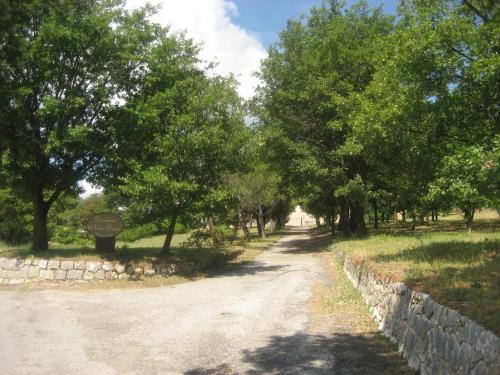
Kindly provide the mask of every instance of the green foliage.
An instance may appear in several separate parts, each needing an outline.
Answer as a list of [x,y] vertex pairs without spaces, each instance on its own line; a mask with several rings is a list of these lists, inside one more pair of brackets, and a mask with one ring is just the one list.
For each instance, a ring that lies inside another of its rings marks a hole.
[[158,234],[158,229],[156,225],[152,223],[144,224],[136,227],[124,229],[117,237],[117,240],[125,242],[133,242],[143,238],[149,237]]
[[31,0],[22,2],[12,1],[2,2],[2,27],[0,31],[0,98],[0,139],[2,139],[3,167],[7,172],[7,180],[19,195],[34,203],[34,248],[45,251],[48,247],[46,228],[48,211],[61,195],[78,191],[77,182],[86,178],[95,179],[105,170],[116,151],[116,121],[121,111],[121,103],[134,95],[144,75],[143,58],[152,43],[163,31],[145,20],[148,11],[140,10],[130,13],[125,11],[120,1]]
[[[336,216],[340,206],[341,223],[357,223],[362,231],[364,226],[360,219],[368,203],[377,215],[380,207],[385,215],[395,209],[409,212],[414,217],[475,201],[472,206],[484,205],[499,206],[498,180],[484,170],[494,170],[499,117],[500,67],[498,33],[498,8],[491,2],[480,2],[422,1],[416,0],[401,3],[399,17],[396,22],[376,9],[369,9],[363,1],[346,10],[335,1],[313,9],[305,19],[290,21],[262,64],[260,75],[265,84],[260,88],[252,107],[256,115],[266,143],[271,150],[271,159],[288,185],[294,186],[294,194],[313,212],[327,217]],[[462,179],[448,168],[452,159],[465,164],[469,157],[475,169]],[[462,153],[464,149],[479,149],[490,158],[475,163],[473,153]],[[459,179],[454,185],[446,176],[452,174]],[[353,226],[341,225],[341,231],[353,230]],[[442,186],[440,199],[435,186]]]
[[87,236],[85,232],[74,227],[69,227],[60,225],[55,227],[51,237],[51,241],[61,244],[67,244],[85,246],[91,246],[92,242],[91,238]]
[[0,240],[1,240],[11,243],[23,243],[29,241],[32,229],[32,208],[30,204],[21,199],[17,198],[11,190],[7,188],[3,189],[0,189]]
[[236,230],[226,225],[216,225],[211,228],[205,227],[200,228],[192,232],[188,239],[180,245],[185,248],[219,247],[223,247],[227,245],[232,243],[236,238],[237,234]]
[[443,158],[438,174],[437,178],[430,188],[429,196],[432,201],[442,201],[453,207],[459,207],[463,212],[465,216],[467,226],[470,227],[473,219],[474,213],[478,208],[494,205],[488,198],[495,199],[498,195],[498,188],[497,181],[500,171],[499,160],[493,160],[494,154],[485,152],[481,147],[473,146],[456,150],[453,154]]

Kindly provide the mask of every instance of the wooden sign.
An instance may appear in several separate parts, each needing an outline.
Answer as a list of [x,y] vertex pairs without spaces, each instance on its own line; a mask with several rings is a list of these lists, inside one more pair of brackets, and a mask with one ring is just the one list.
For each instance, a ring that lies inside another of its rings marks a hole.
[[105,238],[116,237],[121,231],[124,227],[124,223],[122,219],[117,215],[112,213],[100,213],[90,218],[87,223],[87,230],[91,233],[100,238]]
[[95,248],[96,252],[115,252],[115,238],[121,231],[124,227],[124,222],[118,215],[111,213],[100,213],[90,218],[87,223],[87,231],[95,235],[96,237],[96,246]]

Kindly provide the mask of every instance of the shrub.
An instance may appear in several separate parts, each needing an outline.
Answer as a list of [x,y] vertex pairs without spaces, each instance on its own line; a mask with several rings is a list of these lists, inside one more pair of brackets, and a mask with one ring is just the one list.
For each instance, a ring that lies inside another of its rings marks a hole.
[[206,228],[202,228],[195,230],[185,242],[181,243],[181,246],[186,248],[195,247],[199,248],[206,247],[223,247],[228,243],[232,243],[236,237],[236,230],[233,229],[226,225],[218,225],[213,227],[211,231]]
[[54,226],[53,233],[51,239],[54,243],[55,242],[62,244],[73,244],[85,246],[90,244],[91,240],[84,237],[79,231],[79,230],[73,227],[59,226]]
[[[178,222],[176,222],[174,229],[174,234],[182,234],[190,232],[190,228],[182,223]],[[158,226],[158,232],[164,234],[162,233],[167,233],[170,222],[170,219],[166,219],[162,221],[161,221]]]
[[152,223],[146,224],[131,228],[128,228],[124,230],[118,235],[117,239],[124,242],[133,242],[146,237],[152,236],[158,233],[156,225]]

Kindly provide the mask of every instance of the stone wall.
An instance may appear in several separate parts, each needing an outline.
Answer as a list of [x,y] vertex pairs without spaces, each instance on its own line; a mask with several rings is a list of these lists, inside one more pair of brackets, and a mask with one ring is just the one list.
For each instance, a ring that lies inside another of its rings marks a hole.
[[176,263],[165,261],[148,262],[144,261],[136,262],[108,261],[64,260],[30,258],[0,258],[0,284],[18,284],[27,282],[48,281],[54,282],[75,281],[83,282],[122,279],[136,280],[145,277],[153,277],[156,273],[164,276],[177,275],[186,275],[212,268],[223,266],[239,255],[242,251],[236,251],[225,254],[218,254],[212,258],[197,262]]
[[456,311],[435,302],[429,295],[413,291],[404,284],[392,282],[389,278],[383,278],[364,265],[362,261],[354,261],[343,253],[334,250],[334,254],[343,267],[346,274],[353,284],[362,294],[382,332],[396,345],[411,367],[423,374],[500,374],[500,338],[493,333],[472,320],[461,315]]

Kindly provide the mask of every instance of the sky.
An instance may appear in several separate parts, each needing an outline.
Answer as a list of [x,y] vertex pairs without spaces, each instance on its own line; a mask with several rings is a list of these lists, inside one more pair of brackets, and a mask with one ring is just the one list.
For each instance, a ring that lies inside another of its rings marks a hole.
[[[202,43],[201,58],[207,62],[217,61],[215,73],[223,75],[234,74],[240,83],[238,90],[240,95],[245,99],[250,99],[259,80],[252,74],[259,69],[260,61],[266,57],[268,47],[279,39],[278,34],[286,25],[288,19],[297,18],[302,14],[307,12],[311,7],[321,5],[322,0],[149,0],[150,4],[162,6],[152,20],[166,26],[170,26],[173,32],[184,32],[197,43]],[[387,13],[395,13],[398,0],[366,0],[371,7],[382,5]],[[134,9],[145,5],[146,0],[127,0],[128,9]],[[81,185],[85,190],[84,197],[99,191],[82,180]],[[356,0],[346,0],[346,6],[352,5]]]

